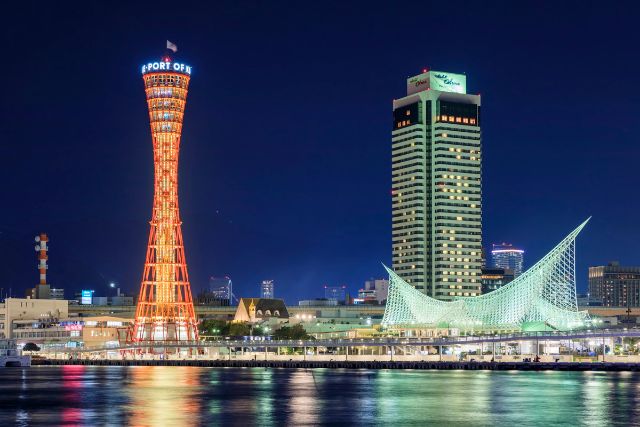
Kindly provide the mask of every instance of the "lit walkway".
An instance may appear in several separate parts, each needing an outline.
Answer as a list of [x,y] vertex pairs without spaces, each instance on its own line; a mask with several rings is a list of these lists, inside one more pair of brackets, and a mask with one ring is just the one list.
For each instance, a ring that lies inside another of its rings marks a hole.
[[603,329],[567,332],[522,332],[507,334],[428,338],[391,337],[364,339],[332,339],[310,340],[237,340],[203,341],[196,342],[190,341],[179,341],[148,344],[124,344],[114,347],[71,348],[65,349],[64,353],[88,353],[111,351],[128,351],[169,348],[192,349],[219,348],[275,348],[288,347],[300,348],[304,347],[315,348],[319,347],[328,348],[375,347],[447,347],[472,344],[533,341],[557,341],[583,339],[600,340],[611,338],[640,337],[640,329],[628,329]]

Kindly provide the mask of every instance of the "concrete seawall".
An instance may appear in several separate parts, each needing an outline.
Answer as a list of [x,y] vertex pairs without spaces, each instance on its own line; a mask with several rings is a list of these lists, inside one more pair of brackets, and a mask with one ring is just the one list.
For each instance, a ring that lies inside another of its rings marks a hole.
[[627,371],[640,372],[640,364],[630,363],[591,363],[569,362],[554,363],[546,362],[429,362],[403,361],[281,361],[247,360],[34,360],[32,365],[49,366],[82,365],[89,366],[183,366],[202,367],[271,368],[309,369],[318,368],[341,369],[405,369],[428,370],[510,370],[533,371]]

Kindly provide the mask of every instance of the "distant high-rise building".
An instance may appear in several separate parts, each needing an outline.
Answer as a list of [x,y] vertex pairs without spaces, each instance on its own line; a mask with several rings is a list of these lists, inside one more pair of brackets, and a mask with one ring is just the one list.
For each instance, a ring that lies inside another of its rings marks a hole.
[[228,306],[232,305],[233,299],[232,282],[229,276],[216,277],[212,276],[209,280],[209,285],[207,289],[199,293],[196,298],[197,305],[220,306]]
[[494,244],[491,252],[494,267],[513,270],[514,277],[518,277],[523,271],[523,258],[524,250],[519,249],[508,243],[503,243],[499,244]]
[[334,300],[339,302],[344,303],[346,296],[346,285],[338,286],[331,286],[325,285],[324,288],[325,299],[330,300]]
[[274,280],[263,280],[261,284],[261,298],[268,299],[273,299],[274,297]]
[[622,266],[617,262],[611,262],[606,266],[589,267],[589,295],[594,300],[601,301],[603,306],[618,307],[636,307],[640,306],[640,266]]
[[364,288],[360,289],[358,293],[358,297],[363,303],[376,304],[385,304],[388,296],[389,282],[387,279],[373,279],[365,281],[365,285]]
[[392,258],[394,271],[406,281],[431,297],[443,300],[451,300],[457,296],[475,296],[481,294],[482,212],[481,169],[482,157],[480,117],[480,95],[466,94],[466,75],[424,70],[422,74],[407,79],[407,96],[393,101],[392,164]]
[[485,294],[494,291],[511,282],[514,278],[514,274],[513,270],[501,268],[486,268],[486,267],[482,269],[481,284],[482,282],[482,293]]
[[233,296],[232,280],[229,276],[217,277],[212,276],[209,280],[209,292],[212,298],[218,299],[222,301],[226,301],[228,303],[225,305],[231,305]]

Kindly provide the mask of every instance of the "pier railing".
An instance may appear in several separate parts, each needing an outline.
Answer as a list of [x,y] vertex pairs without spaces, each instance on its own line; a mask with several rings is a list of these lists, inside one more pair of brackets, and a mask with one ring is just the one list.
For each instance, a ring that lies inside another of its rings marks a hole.
[[424,337],[403,337],[351,338],[304,340],[224,339],[212,341],[171,341],[148,343],[126,343],[116,346],[102,346],[71,348],[63,350],[67,353],[76,353],[118,351],[132,351],[150,349],[161,349],[165,348],[178,349],[233,348],[259,348],[263,349],[285,347],[293,348],[314,347],[332,348],[357,347],[392,347],[399,346],[422,347],[448,347],[457,345],[542,340],[602,339],[616,337],[640,337],[640,328],[625,328],[623,329],[600,329],[563,332],[559,331],[525,332],[456,336]]

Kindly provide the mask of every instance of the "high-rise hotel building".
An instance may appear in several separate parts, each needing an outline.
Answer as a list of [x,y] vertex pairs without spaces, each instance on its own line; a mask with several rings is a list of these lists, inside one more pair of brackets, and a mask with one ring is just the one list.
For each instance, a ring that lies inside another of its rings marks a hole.
[[444,72],[426,71],[407,80],[407,96],[393,101],[392,164],[392,252],[393,268],[403,279],[428,295],[441,300],[450,300],[457,296],[476,296],[481,294],[482,235],[481,148],[480,95],[466,94],[466,76]]

